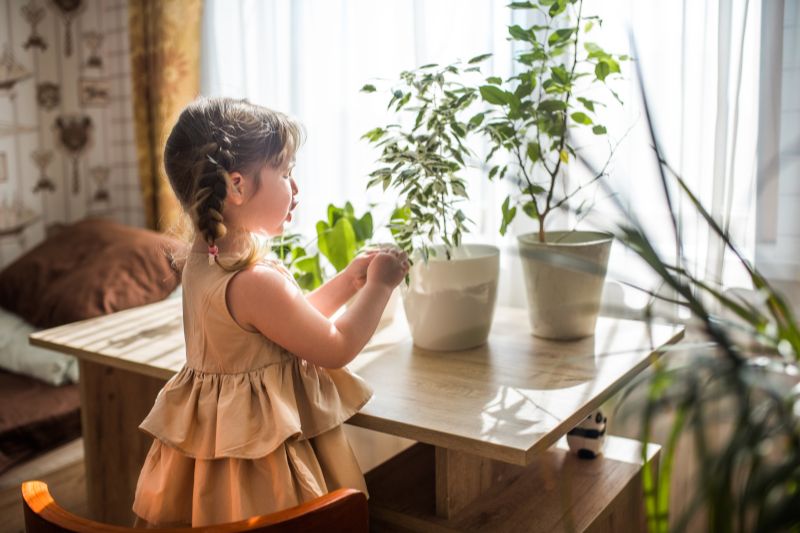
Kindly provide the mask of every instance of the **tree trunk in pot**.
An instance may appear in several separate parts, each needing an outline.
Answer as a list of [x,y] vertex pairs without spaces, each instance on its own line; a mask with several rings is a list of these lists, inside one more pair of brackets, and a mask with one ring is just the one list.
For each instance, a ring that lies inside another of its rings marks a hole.
[[573,231],[569,232],[547,232],[545,243],[539,242],[539,235],[535,233],[518,236],[519,246],[529,308],[529,315],[532,332],[535,336],[557,340],[570,340],[586,337],[594,334],[613,236],[598,232]]
[[452,259],[448,260],[443,246],[435,246],[436,256],[429,257],[427,268],[421,257],[415,257],[410,274],[410,286],[401,283],[404,306],[412,336],[416,345],[427,349],[445,351],[466,349],[481,345],[488,339],[496,301],[499,272],[499,248],[486,245],[465,245],[452,252]]

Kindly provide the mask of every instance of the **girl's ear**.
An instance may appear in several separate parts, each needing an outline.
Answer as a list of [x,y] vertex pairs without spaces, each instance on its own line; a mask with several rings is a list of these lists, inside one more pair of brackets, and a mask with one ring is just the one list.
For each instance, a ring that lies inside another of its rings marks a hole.
[[227,195],[226,201],[229,201],[235,205],[242,205],[244,197],[243,192],[243,188],[246,184],[246,181],[241,173],[237,172],[231,172],[229,175],[232,183],[236,190]]

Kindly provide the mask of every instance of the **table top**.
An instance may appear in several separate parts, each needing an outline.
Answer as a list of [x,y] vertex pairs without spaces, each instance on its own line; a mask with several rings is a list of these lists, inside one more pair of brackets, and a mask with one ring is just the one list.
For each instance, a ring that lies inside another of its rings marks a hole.
[[[526,465],[648,366],[656,347],[677,342],[684,335],[681,327],[599,317],[594,337],[569,342],[551,341],[533,337],[529,332],[527,309],[497,308],[488,344],[459,352],[437,352],[414,347],[402,307],[398,306],[393,322],[383,324],[363,351],[348,367],[360,375],[376,390],[372,400],[347,423],[366,428],[515,464]],[[29,338],[32,344],[124,370],[169,380],[186,362],[180,299],[166,301],[36,333]]]

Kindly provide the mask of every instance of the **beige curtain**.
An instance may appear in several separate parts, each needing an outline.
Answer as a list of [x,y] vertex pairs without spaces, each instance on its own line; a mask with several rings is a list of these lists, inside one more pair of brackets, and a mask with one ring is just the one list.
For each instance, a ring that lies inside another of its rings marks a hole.
[[172,192],[163,170],[163,150],[166,139],[182,108],[196,97],[199,91],[199,76],[201,41],[202,0],[129,0],[130,49],[132,69],[134,120],[143,205],[147,227],[164,232],[179,219],[182,210]]

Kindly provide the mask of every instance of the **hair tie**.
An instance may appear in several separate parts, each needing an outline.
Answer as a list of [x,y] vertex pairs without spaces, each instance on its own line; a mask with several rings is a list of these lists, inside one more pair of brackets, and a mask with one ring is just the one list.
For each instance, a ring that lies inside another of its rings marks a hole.
[[209,264],[209,265],[213,265],[215,262],[215,258],[219,257],[218,256],[218,248],[215,244],[215,246],[209,246],[208,258]]

